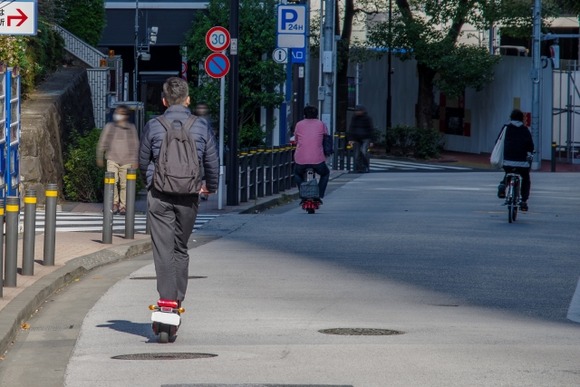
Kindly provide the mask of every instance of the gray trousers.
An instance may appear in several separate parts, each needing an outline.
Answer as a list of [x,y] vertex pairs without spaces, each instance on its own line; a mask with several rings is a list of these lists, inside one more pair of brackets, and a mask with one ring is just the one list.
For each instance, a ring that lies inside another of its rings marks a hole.
[[153,188],[148,191],[148,219],[152,242],[152,250],[157,279],[157,288],[160,299],[176,300],[180,301],[184,300],[188,283],[188,269],[189,265],[188,242],[193,230],[198,210],[199,200],[199,195],[177,196],[172,196],[161,193]]

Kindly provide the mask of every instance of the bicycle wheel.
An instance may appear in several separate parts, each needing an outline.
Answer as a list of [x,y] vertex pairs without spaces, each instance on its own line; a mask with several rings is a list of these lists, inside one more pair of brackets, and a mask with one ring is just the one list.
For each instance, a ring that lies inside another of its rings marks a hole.
[[515,188],[514,186],[513,205],[512,218],[513,219],[511,220],[516,221],[518,212],[518,207],[520,200],[519,184],[518,186],[519,182],[517,180]]
[[515,220],[514,212],[515,211],[517,211],[517,203],[514,202],[514,188],[510,181],[509,183],[507,193],[506,195],[507,199],[506,198],[508,213],[508,222],[511,223]]

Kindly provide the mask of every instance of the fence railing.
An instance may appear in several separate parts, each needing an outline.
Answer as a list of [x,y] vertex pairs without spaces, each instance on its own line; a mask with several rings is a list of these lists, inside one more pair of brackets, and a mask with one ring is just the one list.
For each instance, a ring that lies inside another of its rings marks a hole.
[[70,32],[58,25],[53,25],[53,28],[60,34],[64,41],[65,45],[65,49],[76,57],[84,62],[89,66],[96,68],[101,67],[101,60],[105,60],[106,56],[101,52],[85,42]]
[[[239,153],[238,159],[239,171],[239,202],[246,202],[282,193],[296,186],[293,179],[295,145],[288,144],[269,148],[261,147],[242,149]],[[335,153],[332,159],[332,169],[336,170],[349,171],[353,169],[353,158],[352,151],[348,145],[343,134],[336,134],[335,139]]]

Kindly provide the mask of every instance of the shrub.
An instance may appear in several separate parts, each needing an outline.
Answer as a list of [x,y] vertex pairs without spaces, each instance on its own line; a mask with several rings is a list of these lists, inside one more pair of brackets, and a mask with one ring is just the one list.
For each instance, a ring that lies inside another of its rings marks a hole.
[[61,10],[62,14],[60,16],[62,27],[66,29],[89,44],[95,46],[99,43],[102,32],[106,24],[104,0],[64,0]]
[[422,159],[435,158],[439,156],[443,148],[443,135],[432,129],[423,129],[407,126],[397,126],[392,128],[388,131],[386,140],[388,152],[400,156],[413,156]]
[[104,169],[96,167],[96,148],[102,130],[95,128],[84,134],[74,131],[71,134],[69,144],[65,158],[64,195],[67,200],[83,202],[101,202],[103,199]]
[[265,136],[264,132],[259,124],[247,124],[242,127],[240,131],[239,136],[240,149],[245,148],[257,147],[264,145]]

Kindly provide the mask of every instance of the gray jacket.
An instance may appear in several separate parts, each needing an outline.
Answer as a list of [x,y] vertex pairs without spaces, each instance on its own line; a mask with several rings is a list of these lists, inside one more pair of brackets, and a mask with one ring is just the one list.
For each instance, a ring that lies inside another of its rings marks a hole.
[[[194,141],[197,147],[197,153],[202,167],[205,174],[204,180],[207,188],[210,193],[216,192],[218,187],[219,169],[219,159],[215,137],[213,132],[205,119],[198,117],[190,130],[190,134]],[[139,166],[142,176],[146,182],[147,189],[151,188],[155,165],[166,132],[163,126],[155,119],[150,119],[143,130],[139,152]],[[163,115],[170,122],[177,120],[184,123],[191,114],[190,110],[184,106],[180,105],[169,106]]]

